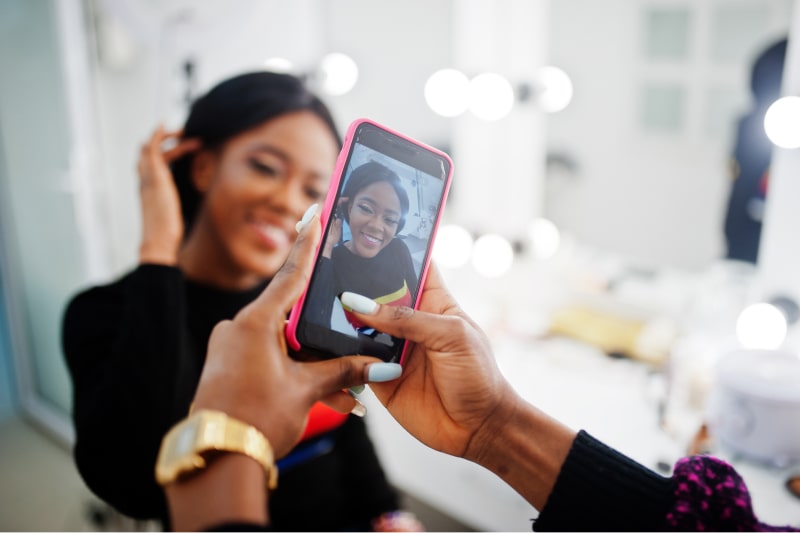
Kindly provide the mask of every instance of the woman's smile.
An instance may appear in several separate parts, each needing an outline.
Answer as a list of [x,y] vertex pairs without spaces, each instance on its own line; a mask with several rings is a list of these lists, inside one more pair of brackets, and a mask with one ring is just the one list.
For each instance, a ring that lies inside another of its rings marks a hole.
[[364,246],[370,248],[381,248],[383,241],[383,239],[361,232],[360,235]]
[[260,220],[248,219],[249,226],[254,229],[257,237],[267,248],[274,250],[276,249],[287,248],[292,245],[292,240],[288,232],[284,227],[273,224],[269,222]]

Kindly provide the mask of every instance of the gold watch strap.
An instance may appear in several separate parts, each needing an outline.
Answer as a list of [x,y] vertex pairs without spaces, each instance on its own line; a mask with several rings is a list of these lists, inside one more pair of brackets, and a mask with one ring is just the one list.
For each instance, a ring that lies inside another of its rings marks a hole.
[[176,469],[165,470],[157,468],[157,478],[159,483],[163,485],[174,481],[184,475],[206,466],[206,458],[214,452],[240,453],[252,458],[261,464],[267,476],[267,486],[271,491],[277,487],[277,470],[271,445],[264,435],[253,426],[229,416],[225,412],[209,410],[198,410],[171,429],[164,439],[161,453],[186,444],[177,442],[185,438],[185,426],[192,426],[191,434],[194,440],[192,452],[194,456],[183,457]]

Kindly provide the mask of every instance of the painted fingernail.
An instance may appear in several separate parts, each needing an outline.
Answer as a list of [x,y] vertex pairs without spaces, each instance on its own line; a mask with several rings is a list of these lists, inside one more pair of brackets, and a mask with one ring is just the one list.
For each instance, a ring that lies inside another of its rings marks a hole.
[[305,227],[317,212],[318,208],[318,204],[315,203],[308,208],[299,222],[297,222],[295,227],[298,234]]
[[351,414],[353,414],[359,417],[363,418],[366,414],[367,410],[366,406],[361,403],[357,400],[356,399],[356,403],[352,410],[351,409]]
[[352,292],[344,292],[341,296],[341,303],[345,306],[356,312],[364,314],[372,314],[377,313],[378,305],[374,300]]
[[402,366],[396,363],[372,363],[367,370],[367,379],[371,382],[382,382],[394,380],[402,375]]
[[356,395],[361,394],[365,389],[365,385],[360,385],[352,387],[349,390],[352,396],[354,394]]

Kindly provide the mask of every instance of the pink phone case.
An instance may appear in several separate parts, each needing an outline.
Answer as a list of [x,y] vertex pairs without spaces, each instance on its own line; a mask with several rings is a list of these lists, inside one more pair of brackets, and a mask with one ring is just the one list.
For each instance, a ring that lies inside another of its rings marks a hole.
[[[372,125],[438,155],[448,161],[450,169],[445,179],[444,189],[440,208],[436,216],[430,239],[430,249],[433,248],[438,228],[448,195],[453,172],[453,163],[449,156],[443,152],[367,118],[361,118],[354,121],[350,124],[345,135],[344,143],[337,159],[332,179],[323,206],[320,216],[320,222],[323,228],[326,228],[333,209],[336,196],[343,176],[344,170],[357,128],[362,124],[367,123]],[[308,285],[303,293],[291,310],[285,331],[288,344],[294,351],[300,351],[302,346],[296,335],[302,308],[305,302],[308,289]],[[430,254],[428,254],[421,270],[419,287],[414,304],[414,309],[418,307],[420,294],[425,284],[430,262]],[[399,364],[403,364],[408,351],[409,343],[405,343]],[[315,265],[321,250],[321,240],[315,253]]]

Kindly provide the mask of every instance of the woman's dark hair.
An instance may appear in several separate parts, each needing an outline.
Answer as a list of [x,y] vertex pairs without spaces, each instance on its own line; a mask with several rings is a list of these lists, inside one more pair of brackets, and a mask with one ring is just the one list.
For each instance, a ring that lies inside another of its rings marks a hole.
[[[184,127],[183,138],[199,138],[204,148],[217,149],[231,138],[281,115],[297,111],[310,111],[319,117],[328,127],[341,148],[342,141],[329,109],[319,98],[308,90],[300,79],[292,75],[263,71],[238,75],[221,82],[193,103]],[[185,227],[188,235],[202,200],[202,195],[195,187],[191,178],[192,153],[172,162],[171,168],[179,193]]]
[[[380,163],[374,161],[370,161],[361,165],[352,171],[341,196],[349,198],[348,203],[352,202],[358,192],[371,185],[378,182],[387,182],[393,187],[399,199],[401,208],[401,214],[396,233],[400,232],[404,226],[406,221],[406,217],[409,210],[409,201],[407,193],[399,176],[392,170]],[[344,214],[345,219],[349,224],[349,205]]]

